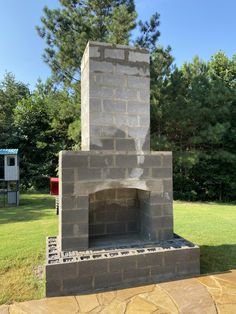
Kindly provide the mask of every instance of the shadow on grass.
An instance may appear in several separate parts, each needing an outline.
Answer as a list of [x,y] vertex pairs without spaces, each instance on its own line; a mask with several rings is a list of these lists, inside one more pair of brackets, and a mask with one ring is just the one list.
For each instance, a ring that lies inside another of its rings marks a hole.
[[0,208],[0,224],[15,223],[15,222],[30,221],[39,220],[45,217],[51,216],[55,213],[54,206],[55,208],[54,202],[54,198],[51,197],[45,194],[46,195],[27,195],[23,196],[20,202],[20,206],[16,207],[8,207]]
[[226,271],[236,268],[236,244],[228,244],[230,245],[224,244],[226,245],[212,246],[205,246],[207,245],[200,246],[201,258],[201,273],[203,274],[219,272]]

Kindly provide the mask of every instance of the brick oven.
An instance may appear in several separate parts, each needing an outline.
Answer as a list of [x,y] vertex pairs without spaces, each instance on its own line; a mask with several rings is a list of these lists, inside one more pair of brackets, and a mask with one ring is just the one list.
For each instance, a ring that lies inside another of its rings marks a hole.
[[96,42],[89,42],[85,50],[81,66],[81,119],[82,147],[81,151],[61,151],[59,158],[59,236],[47,238],[46,295],[53,296],[87,292],[187,277],[199,274],[199,247],[173,233],[172,184],[172,152],[150,152],[150,91],[149,54],[147,50],[120,45],[114,45]]

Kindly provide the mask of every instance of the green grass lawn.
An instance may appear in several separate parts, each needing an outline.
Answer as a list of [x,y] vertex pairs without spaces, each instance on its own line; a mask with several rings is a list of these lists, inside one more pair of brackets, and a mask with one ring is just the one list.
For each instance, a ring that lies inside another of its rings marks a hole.
[[[57,219],[54,208],[54,199],[48,195],[38,194],[21,195],[21,204],[19,207],[7,208],[0,208],[0,303],[7,303],[44,297],[44,280],[40,271],[45,261],[45,240],[47,235],[56,235],[58,226]],[[236,268],[236,206],[234,205],[211,203],[198,203],[174,202],[175,228],[175,232],[201,246],[201,272],[205,273],[222,271]]]
[[39,265],[44,266],[45,258],[46,235],[57,235],[57,217],[55,214],[53,197],[48,195],[36,194],[30,194],[26,195],[21,195],[20,207],[0,208],[0,303],[8,303],[13,301],[17,301],[40,298],[44,296],[44,283],[40,271]]
[[201,273],[207,273],[225,271],[236,267],[236,205],[231,204],[209,203],[204,203],[198,202],[194,203],[186,202],[174,202],[174,213],[175,233],[176,233],[199,245],[201,249]]

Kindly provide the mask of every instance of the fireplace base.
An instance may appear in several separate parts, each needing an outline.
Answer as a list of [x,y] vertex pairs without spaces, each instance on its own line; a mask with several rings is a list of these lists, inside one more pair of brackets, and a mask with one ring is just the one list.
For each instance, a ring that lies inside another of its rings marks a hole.
[[105,248],[94,247],[87,251],[76,251],[64,252],[59,250],[57,237],[47,237],[46,290],[46,297],[53,296],[77,294],[82,294],[97,291],[103,291],[116,288],[122,288],[136,285],[161,282],[199,275],[200,257],[200,252],[199,247],[188,241],[176,235],[173,239],[156,243],[130,241],[129,244],[124,242],[114,246],[112,243]]

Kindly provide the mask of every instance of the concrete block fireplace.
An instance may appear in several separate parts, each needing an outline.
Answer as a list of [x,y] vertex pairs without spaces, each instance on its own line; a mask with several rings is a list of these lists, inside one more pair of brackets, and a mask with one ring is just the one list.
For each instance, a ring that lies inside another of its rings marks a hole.
[[59,158],[59,236],[47,238],[46,291],[46,296],[54,296],[81,293],[153,282],[158,282],[191,276],[199,274],[199,247],[173,233],[172,184],[172,152],[150,152],[150,121],[149,54],[147,50],[143,49],[97,42],[89,42],[85,50],[81,67],[81,105],[82,151],[61,151]]

